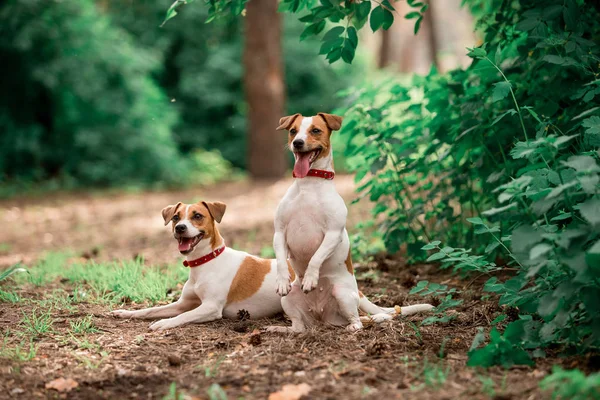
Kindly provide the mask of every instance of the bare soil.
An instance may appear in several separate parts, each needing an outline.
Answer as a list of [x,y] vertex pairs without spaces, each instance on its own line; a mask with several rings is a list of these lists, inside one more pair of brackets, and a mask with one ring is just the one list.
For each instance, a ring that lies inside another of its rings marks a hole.
[[[37,338],[38,352],[31,361],[0,359],[0,398],[137,399],[164,398],[173,382],[184,398],[208,398],[210,385],[219,384],[229,398],[264,399],[287,384],[309,384],[312,390],[304,399],[487,399],[545,399],[550,395],[539,390],[539,381],[550,372],[552,364],[586,368],[586,359],[543,358],[535,367],[494,368],[483,370],[466,367],[467,353],[478,328],[489,329],[490,323],[501,311],[494,300],[481,301],[481,284],[486,278],[463,280],[428,265],[408,266],[401,257],[380,256],[374,263],[358,269],[359,288],[375,302],[384,306],[422,302],[421,298],[408,295],[410,288],[423,279],[458,287],[464,302],[455,312],[456,319],[446,324],[419,326],[423,316],[396,319],[352,334],[338,328],[323,327],[298,335],[279,335],[264,332],[266,326],[287,324],[285,317],[254,321],[221,321],[184,327],[167,332],[149,332],[149,321],[121,320],[108,316],[109,307],[85,302],[78,304],[73,312],[60,311],[53,314],[53,330]],[[271,244],[274,209],[291,181],[286,179],[275,182],[238,182],[191,190],[113,195],[72,194],[41,199],[16,199],[0,203],[1,245],[0,268],[21,261],[30,264],[46,251],[71,249],[78,255],[101,260],[119,259],[143,256],[148,264],[174,263],[180,259],[168,229],[163,226],[160,209],[177,201],[220,200],[229,205],[220,230],[229,245],[256,253]],[[5,338],[4,347],[19,344],[18,335],[6,335],[22,328],[19,322],[25,312],[30,312],[36,305],[26,301],[16,304],[0,303],[0,330]],[[69,321],[90,315],[100,332],[85,335],[94,347],[88,350],[69,337]],[[65,282],[54,282],[51,287],[23,287],[18,291],[23,298],[41,298],[51,289],[73,289]],[[73,379],[79,385],[68,393],[45,388],[48,382],[61,377]],[[362,202],[350,208],[349,227],[368,216],[369,205]],[[346,200],[353,199],[352,177],[335,177],[338,189]],[[132,308],[143,308],[143,304],[125,304]]]

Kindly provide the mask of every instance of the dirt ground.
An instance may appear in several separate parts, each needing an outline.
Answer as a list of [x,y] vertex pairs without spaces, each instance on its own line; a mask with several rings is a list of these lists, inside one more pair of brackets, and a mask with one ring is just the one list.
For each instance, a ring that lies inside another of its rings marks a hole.
[[[539,390],[539,381],[550,372],[552,364],[585,368],[585,359],[544,359],[534,367],[475,369],[466,367],[467,353],[478,328],[489,329],[490,323],[501,311],[494,300],[481,301],[481,281],[460,280],[429,265],[407,266],[402,258],[381,256],[371,265],[357,269],[358,285],[372,301],[384,306],[422,302],[422,298],[408,295],[410,288],[423,279],[458,287],[464,302],[455,312],[456,319],[446,324],[419,326],[423,316],[398,319],[351,333],[341,329],[324,327],[298,335],[279,335],[265,332],[265,326],[288,324],[284,317],[255,321],[221,321],[184,327],[166,332],[149,332],[147,321],[121,320],[109,317],[107,306],[81,302],[75,312],[55,312],[53,332],[39,338],[37,355],[29,361],[0,358],[0,398],[139,399],[159,399],[166,396],[174,382],[179,398],[222,399],[223,390],[229,399],[265,399],[287,384],[308,384],[311,390],[303,399],[487,399],[542,399],[551,397]],[[46,251],[72,249],[76,254],[100,260],[121,259],[143,256],[148,264],[176,263],[181,259],[160,215],[161,208],[178,201],[219,200],[229,205],[220,229],[229,246],[257,253],[271,246],[273,210],[291,182],[288,178],[280,181],[259,183],[239,182],[179,191],[126,194],[73,194],[34,199],[18,199],[0,202],[0,268],[22,261],[29,265]],[[17,341],[5,333],[17,329],[24,312],[30,312],[34,305],[27,302],[0,304],[0,328],[7,346]],[[85,349],[61,338],[68,334],[69,320],[90,315],[99,332],[88,334],[92,347]],[[52,287],[22,287],[18,293],[24,298],[41,298],[49,289],[73,290],[67,282],[54,282]],[[68,393],[47,389],[46,384],[58,378],[72,379],[79,385]],[[336,177],[337,188],[348,202],[354,197],[352,177]],[[369,204],[350,206],[349,228],[369,214]],[[142,304],[124,306],[139,309]]]

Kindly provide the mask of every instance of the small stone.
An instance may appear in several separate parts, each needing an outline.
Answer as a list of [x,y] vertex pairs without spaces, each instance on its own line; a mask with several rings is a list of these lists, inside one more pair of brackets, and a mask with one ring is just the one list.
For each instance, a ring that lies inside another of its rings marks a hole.
[[170,366],[180,366],[182,362],[181,358],[177,355],[173,354],[169,354],[167,358]]
[[123,377],[123,376],[127,375],[127,370],[126,370],[122,368],[117,368],[117,374],[119,377]]
[[302,377],[306,376],[306,372],[304,371],[298,371],[294,373],[294,376],[298,377]]
[[13,395],[21,394],[25,392],[25,390],[21,388],[17,388],[19,387],[12,389],[10,393]]

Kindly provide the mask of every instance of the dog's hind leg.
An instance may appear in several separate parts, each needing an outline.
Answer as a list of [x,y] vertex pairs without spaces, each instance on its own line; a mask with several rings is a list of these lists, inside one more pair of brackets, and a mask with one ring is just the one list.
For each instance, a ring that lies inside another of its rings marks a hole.
[[359,298],[357,290],[341,286],[333,285],[332,294],[338,304],[340,312],[344,318],[348,321],[347,330],[352,331],[360,330],[363,326],[359,316],[358,308],[359,304]]
[[292,285],[292,289],[286,297],[282,297],[281,301],[282,307],[285,313],[290,319],[292,322],[292,327],[272,326],[267,328],[267,332],[282,333],[300,333],[306,330],[306,327],[304,322],[304,318],[308,310],[303,310],[303,307],[307,308],[304,294],[298,283],[297,285]]

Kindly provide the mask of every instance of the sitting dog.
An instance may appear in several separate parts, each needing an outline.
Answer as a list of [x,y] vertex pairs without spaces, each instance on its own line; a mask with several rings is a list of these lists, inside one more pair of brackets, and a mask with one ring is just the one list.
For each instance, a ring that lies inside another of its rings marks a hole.
[[[336,190],[333,181],[334,176],[331,132],[341,128],[342,117],[319,112],[317,116],[307,117],[297,114],[281,118],[278,130],[289,130],[288,145],[295,158],[293,175],[296,179],[279,204],[275,219],[274,248],[277,260],[277,293],[282,296],[282,304],[284,311],[292,321],[292,327],[270,327],[271,332],[300,332],[320,322],[340,326],[346,325],[348,330],[354,331],[362,328],[362,322],[359,316],[359,310],[373,315],[362,320],[378,322],[391,319],[398,309],[401,314],[408,315],[433,309],[432,305],[424,304],[393,308],[381,308],[373,304],[358,291],[351,258],[349,238],[346,229],[347,209],[343,200]],[[287,261],[288,257],[297,279],[290,273]]]
[[[272,316],[282,311],[281,298],[275,293],[276,273],[276,261],[263,259],[226,247],[217,227],[216,223],[220,223],[225,212],[226,205],[219,202],[200,202],[196,204],[179,204],[167,206],[162,210],[165,226],[172,222],[172,228],[180,253],[186,256],[185,266],[190,268],[189,277],[183,288],[181,296],[178,301],[168,305],[133,311],[125,310],[116,310],[111,313],[119,318],[160,319],[149,326],[151,330],[164,330],[192,323],[202,323],[224,318],[237,318],[239,310],[246,310],[252,319]],[[291,269],[288,274],[295,275]]]

